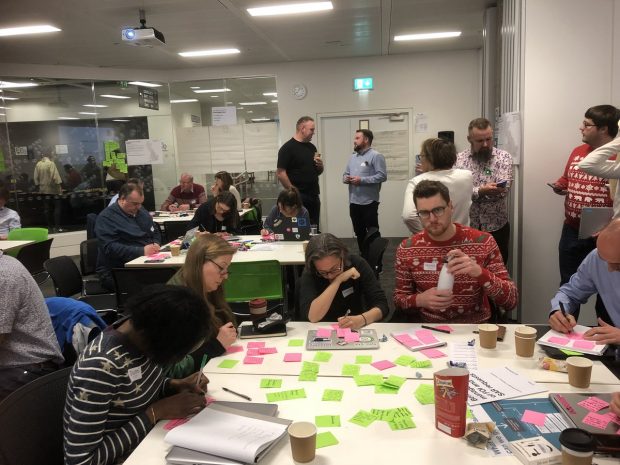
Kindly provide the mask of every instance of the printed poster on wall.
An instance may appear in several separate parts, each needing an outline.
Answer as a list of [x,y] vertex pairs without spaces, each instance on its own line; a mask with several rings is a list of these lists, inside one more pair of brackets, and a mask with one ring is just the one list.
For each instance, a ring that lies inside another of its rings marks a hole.
[[224,107],[212,107],[212,126],[236,125],[237,123],[236,106],[226,106]]
[[127,140],[125,143],[126,147],[127,159],[127,165],[143,165],[164,164],[162,142],[163,141],[154,139],[139,139],[137,140]]

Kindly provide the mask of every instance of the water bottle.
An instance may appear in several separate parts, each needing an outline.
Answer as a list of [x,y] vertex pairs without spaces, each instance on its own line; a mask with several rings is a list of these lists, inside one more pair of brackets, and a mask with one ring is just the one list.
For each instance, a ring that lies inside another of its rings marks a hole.
[[440,272],[437,286],[437,290],[452,291],[454,283],[454,275],[448,271],[447,265],[449,260],[447,256],[442,259],[443,264]]

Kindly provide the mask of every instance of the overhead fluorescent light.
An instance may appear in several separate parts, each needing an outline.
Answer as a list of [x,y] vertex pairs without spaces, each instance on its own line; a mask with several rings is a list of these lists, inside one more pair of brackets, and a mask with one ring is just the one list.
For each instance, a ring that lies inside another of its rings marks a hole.
[[11,107],[8,107],[0,106],[0,109],[6,109],[4,110],[11,109]]
[[75,117],[68,117],[60,116],[62,117],[57,117],[57,119],[64,120],[78,120],[81,118]]
[[15,97],[8,97],[1,95],[0,96],[0,100],[4,100],[11,101],[19,100],[19,98]]
[[15,27],[9,28],[4,28],[0,29],[0,37],[20,35],[37,34],[41,33],[58,32],[62,30],[50,25],[36,25],[34,26]]
[[128,96],[124,96],[111,94],[101,94],[100,97],[116,99],[129,99],[132,97]]
[[232,54],[236,54],[240,53],[240,50],[236,48],[230,48],[226,49],[221,49],[203,50],[195,51],[179,52],[178,55],[185,57],[196,57],[215,56]]
[[276,99],[272,100],[271,99],[271,103],[278,103],[278,100]]
[[277,92],[266,92],[261,95],[266,96],[271,96],[276,97],[278,96]]
[[225,102],[226,105],[233,105],[234,103],[230,101]]
[[114,119],[111,121],[120,122],[128,122],[131,120],[125,119]]
[[264,7],[250,8],[246,9],[251,16],[269,16],[280,15],[295,14],[308,13],[320,11],[324,11],[333,9],[333,5],[331,1],[324,2],[319,2],[303,3],[268,6]]
[[243,107],[238,107],[235,109],[239,110],[243,110],[245,108]]
[[220,88],[218,89],[208,89],[194,90],[194,93],[210,93],[227,92],[231,91],[231,89],[225,88]]
[[191,89],[200,89],[200,87],[198,86],[190,86]]
[[128,82],[128,84],[139,86],[148,87],[160,87],[163,85],[153,83],[138,81],[130,81],[132,82]]
[[28,87],[32,87],[40,85],[38,83],[28,82],[23,82],[19,83],[6,81],[0,81],[0,88],[13,88]]
[[81,106],[87,107],[98,108],[105,108],[109,107],[107,105],[97,104],[85,104]]
[[248,114],[252,114],[254,112],[252,110],[248,110],[246,111]]
[[251,121],[256,122],[266,121],[270,121],[270,118],[262,117],[264,118],[252,118]]
[[7,116],[3,113],[0,113],[0,116]]
[[171,102],[169,103],[183,103],[198,102],[198,99],[174,99],[169,101]]
[[214,98],[219,98],[219,95],[212,95],[209,97]]
[[78,114],[89,115],[98,115],[98,113],[94,112],[78,112]]
[[446,38],[457,37],[461,36],[461,31],[455,31],[453,32],[444,32],[432,33],[414,34],[402,35],[394,36],[394,41],[404,41],[427,40]]
[[268,103],[264,101],[256,101],[254,102],[239,102],[240,105],[249,106],[261,105],[265,105]]

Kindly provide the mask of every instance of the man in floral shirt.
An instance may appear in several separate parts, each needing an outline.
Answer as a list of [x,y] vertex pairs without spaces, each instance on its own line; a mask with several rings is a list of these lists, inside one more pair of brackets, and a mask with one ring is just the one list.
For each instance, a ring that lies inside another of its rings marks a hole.
[[457,155],[457,161],[454,167],[471,171],[473,176],[473,186],[472,205],[470,211],[470,217],[471,227],[483,231],[489,232],[495,239],[500,250],[504,263],[508,260],[510,232],[509,216],[507,202],[507,198],[513,178],[512,165],[512,157],[508,152],[495,148],[493,144],[493,128],[489,120],[482,118],[476,118],[470,122],[468,129],[468,140],[471,147]]

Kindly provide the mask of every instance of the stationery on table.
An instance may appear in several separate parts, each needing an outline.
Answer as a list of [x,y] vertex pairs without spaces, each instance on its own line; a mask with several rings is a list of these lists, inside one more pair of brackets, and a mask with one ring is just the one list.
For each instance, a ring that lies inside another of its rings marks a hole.
[[536,342],[540,345],[544,345],[562,349],[566,349],[588,354],[601,356],[608,346],[605,344],[597,344],[593,341],[588,341],[583,338],[583,334],[591,328],[579,325],[575,325],[571,333],[565,334],[551,329]]
[[403,332],[395,332],[391,333],[392,337],[411,351],[418,351],[438,347],[445,346],[446,342],[439,340],[431,330],[424,329],[413,328]]
[[549,395],[549,398],[566,419],[577,428],[583,429],[592,433],[607,434],[620,434],[620,417],[611,412],[609,407],[611,400],[611,394],[581,393],[554,393]]

